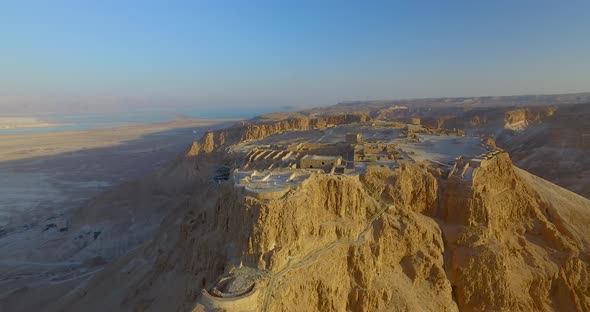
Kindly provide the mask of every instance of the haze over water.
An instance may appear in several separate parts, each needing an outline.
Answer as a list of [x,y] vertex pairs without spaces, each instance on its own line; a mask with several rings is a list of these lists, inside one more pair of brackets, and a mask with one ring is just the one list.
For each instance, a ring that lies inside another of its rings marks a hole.
[[89,113],[67,114],[49,113],[36,116],[34,115],[30,116],[54,125],[39,127],[24,127],[16,129],[4,129],[0,128],[0,134],[10,134],[36,132],[69,131],[74,130],[85,130],[89,129],[110,127],[128,124],[133,124],[163,122],[170,121],[180,117],[189,117],[209,119],[248,119],[274,110],[266,106],[266,108],[251,108],[242,110],[238,109],[177,109],[168,111],[156,110],[147,110],[120,112],[98,113]]

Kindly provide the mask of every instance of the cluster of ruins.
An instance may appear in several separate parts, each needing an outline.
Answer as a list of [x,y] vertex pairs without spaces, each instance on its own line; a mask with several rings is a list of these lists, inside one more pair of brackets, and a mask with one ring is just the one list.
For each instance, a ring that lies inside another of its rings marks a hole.
[[357,174],[364,171],[367,165],[380,165],[392,168],[403,159],[395,144],[376,141],[364,142],[361,134],[357,133],[346,134],[344,142],[330,143],[298,143],[283,145],[274,144],[270,145],[260,145],[250,150],[247,154],[241,169],[235,169],[233,175],[236,186],[244,187],[247,191],[262,192],[282,192],[296,186],[306,179],[313,173],[346,174]]
[[407,118],[397,118],[398,122],[402,122],[404,124],[403,129],[406,133],[408,138],[417,139],[416,134],[420,133],[420,134],[443,135],[450,135],[465,136],[465,131],[456,128],[450,129],[444,128],[432,120],[426,122],[426,124],[423,123],[422,118],[416,117],[409,117]]
[[[413,161],[407,156],[413,152],[404,152],[397,144],[393,143],[394,139],[405,138],[409,142],[415,142],[419,141],[416,133],[428,133],[428,128],[421,126],[419,118],[413,118],[402,128],[399,136],[392,133],[388,135],[369,133],[369,139],[365,141],[362,133],[346,133],[343,140],[327,140],[331,143],[321,143],[321,138],[315,142],[298,142],[287,144],[258,144],[249,149],[241,167],[233,171],[233,179],[236,186],[244,188],[246,191],[263,194],[257,196],[280,196],[289,190],[296,187],[314,173],[341,174],[354,175],[363,173],[368,166],[382,166],[394,169],[400,162]],[[455,175],[458,171],[457,167],[464,168],[464,162],[471,164],[461,175],[468,174],[469,168],[475,168],[480,160],[477,157],[469,160],[463,158],[457,159],[452,170]],[[392,139],[391,135],[397,136]],[[454,163],[444,165],[449,166]]]

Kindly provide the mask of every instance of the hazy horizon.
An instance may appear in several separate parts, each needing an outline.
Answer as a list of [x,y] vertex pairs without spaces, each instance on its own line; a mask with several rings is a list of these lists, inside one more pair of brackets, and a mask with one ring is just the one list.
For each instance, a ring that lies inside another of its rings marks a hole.
[[0,4],[0,16],[4,22],[0,34],[2,57],[0,61],[0,107],[5,114],[124,111],[157,109],[163,111],[180,109],[239,110],[307,108],[351,101],[446,97],[497,96],[533,94],[558,94],[588,92],[590,84],[590,21],[586,17],[590,2],[576,1],[565,3],[538,1],[453,2],[345,4],[338,2],[296,2],[279,4],[272,2],[197,3],[180,1],[160,3],[150,1],[83,3],[72,1],[15,1]]

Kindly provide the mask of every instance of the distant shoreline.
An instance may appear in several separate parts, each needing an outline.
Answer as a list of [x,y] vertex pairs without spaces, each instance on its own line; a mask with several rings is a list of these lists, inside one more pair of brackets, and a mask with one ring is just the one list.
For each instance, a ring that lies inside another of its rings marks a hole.
[[64,123],[54,122],[51,120],[44,119],[33,117],[0,117],[0,131],[5,130],[13,130],[45,128],[52,127],[68,126],[72,126],[75,124],[68,123]]
[[59,117],[44,118],[42,117],[0,117],[0,136],[33,133],[51,133],[75,131],[81,131],[97,129],[108,129],[132,126],[169,123],[185,120],[201,121],[236,120],[242,120],[245,118],[203,118],[184,115],[158,114],[127,113],[115,116],[90,114],[86,115],[74,115]]
[[112,146],[130,140],[134,140],[144,136],[190,128],[201,129],[199,133],[195,132],[195,140],[199,139],[203,131],[209,129],[214,130],[238,121],[238,119],[211,119],[180,117],[174,120],[162,122],[118,124],[106,127],[53,131],[48,130],[39,132],[28,132],[8,133],[0,130],[0,162],[34,157],[47,156],[87,149]]
[[272,111],[272,109],[267,108],[249,110],[225,110],[211,109],[168,111],[131,111],[111,113],[80,113],[58,114],[57,113],[23,116],[0,117],[0,135],[10,135],[26,133],[39,133],[73,131],[78,131],[96,129],[112,128],[133,125],[144,125],[158,123],[172,122],[185,119],[189,119],[205,121],[210,120],[243,120],[252,118],[256,116],[265,114]]

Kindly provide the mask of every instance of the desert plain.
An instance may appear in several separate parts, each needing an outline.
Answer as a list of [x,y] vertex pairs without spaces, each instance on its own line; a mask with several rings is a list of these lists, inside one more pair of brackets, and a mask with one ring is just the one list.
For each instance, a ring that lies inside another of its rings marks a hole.
[[[0,237],[0,296],[20,287],[48,280],[67,280],[74,268],[81,265],[74,260],[68,259],[80,246],[73,245],[63,248],[71,251],[55,247],[57,242],[68,236],[68,220],[76,210],[87,204],[91,198],[109,189],[154,172],[182,154],[188,144],[198,138],[206,131],[225,126],[234,121],[227,119],[202,119],[183,117],[169,122],[121,125],[115,127],[76,131],[38,132],[11,134],[0,134]],[[13,122],[24,126],[23,121],[33,123],[35,119],[19,118]],[[132,241],[123,244],[120,251],[110,251],[116,253],[125,252]],[[85,275],[78,272],[72,276]],[[93,231],[92,236],[100,235]]]

